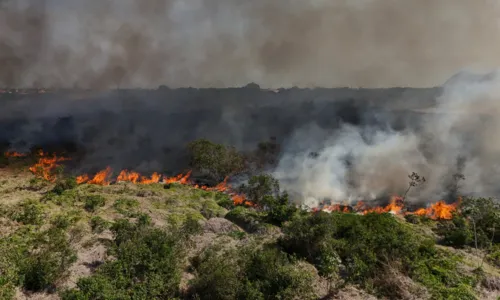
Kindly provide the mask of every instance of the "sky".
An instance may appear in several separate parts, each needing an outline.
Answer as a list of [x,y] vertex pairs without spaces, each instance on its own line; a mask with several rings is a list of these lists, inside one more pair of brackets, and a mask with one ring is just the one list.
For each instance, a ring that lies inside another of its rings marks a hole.
[[426,87],[440,85],[461,70],[491,71],[500,66],[500,2],[495,0],[265,0],[58,0],[2,0],[0,7],[0,86],[113,88],[120,87],[156,87],[162,84],[170,86],[217,87],[241,86],[253,81],[266,88],[293,87],[344,87]]

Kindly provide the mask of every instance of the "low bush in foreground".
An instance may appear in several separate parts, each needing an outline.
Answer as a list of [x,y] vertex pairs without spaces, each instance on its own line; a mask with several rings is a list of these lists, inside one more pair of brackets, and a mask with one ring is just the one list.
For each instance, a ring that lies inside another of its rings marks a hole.
[[367,288],[374,288],[376,292],[389,297],[399,297],[390,293],[399,289],[395,286],[389,287],[380,284],[376,286],[370,286],[376,278],[383,276],[388,267],[396,274],[409,277],[415,281],[425,285],[436,298],[457,297],[461,299],[473,299],[472,288],[463,288],[473,284],[473,279],[460,273],[457,267],[459,259],[443,253],[436,248],[433,240],[416,234],[410,227],[389,214],[370,214],[363,216],[352,214],[335,213],[329,214],[321,212],[310,216],[297,217],[284,227],[284,236],[279,243],[288,252],[305,258],[316,266],[322,275],[328,278],[336,278],[340,275],[345,282],[357,283]]
[[59,280],[63,279],[67,273],[69,268],[76,259],[75,251],[71,247],[65,231],[56,227],[51,227],[48,229],[40,232],[32,230],[28,228],[23,228],[7,237],[0,239],[0,295],[5,296],[0,299],[12,299],[9,296],[15,286],[21,286],[25,289],[31,291],[40,291],[53,288]]
[[311,270],[307,270],[286,254],[274,247],[270,246],[264,248],[247,246],[243,248],[227,250],[219,249],[215,247],[207,250],[192,261],[196,277],[191,283],[190,296],[200,299],[314,299],[315,295],[312,284],[314,276]]
[[189,221],[180,228],[171,232],[166,232],[160,229],[152,227],[149,222],[139,219],[136,224],[124,219],[116,221],[111,227],[114,237],[114,242],[109,251],[116,259],[100,266],[95,274],[89,277],[80,279],[77,284],[77,289],[67,290],[62,293],[62,299],[171,299],[178,294],[178,287],[181,277],[182,263],[184,259],[184,250],[189,236],[199,229]]

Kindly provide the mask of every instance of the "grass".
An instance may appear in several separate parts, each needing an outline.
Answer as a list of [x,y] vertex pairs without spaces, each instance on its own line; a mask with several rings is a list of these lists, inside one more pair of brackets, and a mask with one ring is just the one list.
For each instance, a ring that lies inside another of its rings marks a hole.
[[[435,299],[473,299],[479,295],[475,288],[481,279],[473,272],[481,258],[468,252],[468,248],[457,249],[432,243],[440,241],[440,226],[446,223],[418,217],[406,220],[389,215],[358,216],[349,214],[312,215],[296,212],[279,222],[273,222],[268,212],[248,207],[234,207],[226,194],[195,189],[186,185],[170,184],[134,185],[126,182],[109,186],[75,185],[70,181],[50,183],[36,179],[29,173],[0,169],[2,204],[0,208],[0,299],[12,299],[16,290],[25,289],[40,292],[55,291],[64,299],[85,299],[97,297],[128,299],[132,295],[141,298],[161,297],[181,299],[191,295],[205,300],[208,294],[225,300],[235,296],[248,299],[286,299],[299,295],[304,299],[325,296],[327,291],[311,290],[327,281],[332,290],[341,289],[347,284],[357,284],[377,296],[394,297],[398,281],[376,280],[391,270],[423,288]],[[199,223],[213,218],[224,218],[242,228],[218,234],[200,232]],[[500,276],[496,262],[500,256],[496,247],[485,261],[482,276]],[[82,259],[102,247],[114,260],[101,261],[94,266],[91,260],[82,265]],[[77,281],[77,289],[67,290],[68,278],[76,274],[92,274]],[[155,264],[163,265],[169,274],[155,268]],[[81,273],[75,272],[80,268],[87,268]]]

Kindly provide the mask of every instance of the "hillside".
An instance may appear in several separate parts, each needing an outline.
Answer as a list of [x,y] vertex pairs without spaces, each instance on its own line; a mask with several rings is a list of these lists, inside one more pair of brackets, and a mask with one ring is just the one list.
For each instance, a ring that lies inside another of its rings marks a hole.
[[[221,186],[203,189],[179,177],[158,183],[120,182],[105,184],[81,183],[60,171],[54,174],[53,182],[45,180],[27,171],[37,158],[8,156],[3,158],[0,173],[1,216],[0,263],[0,299],[369,299],[496,299],[500,296],[499,247],[497,230],[499,214],[498,206],[486,199],[465,200],[450,219],[433,219],[425,216],[376,213],[309,212],[296,208],[287,202],[286,195],[271,188],[277,184],[271,177],[257,176],[243,190],[246,202],[237,201],[237,196]],[[472,219],[476,235],[472,232]]]

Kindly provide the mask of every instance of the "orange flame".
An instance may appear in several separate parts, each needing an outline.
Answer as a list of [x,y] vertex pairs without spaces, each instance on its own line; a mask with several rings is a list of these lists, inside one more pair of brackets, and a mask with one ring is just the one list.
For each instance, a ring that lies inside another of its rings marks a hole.
[[418,209],[417,211],[408,214],[414,214],[420,216],[426,216],[432,219],[452,219],[453,215],[453,214],[456,210],[458,205],[458,202],[451,204],[447,204],[443,201],[439,201],[439,202],[429,205],[431,207]]
[[173,183],[183,184],[187,184],[191,175],[192,171],[188,171],[185,175],[181,174],[178,175],[173,177],[168,177],[164,179],[164,183],[168,184]]
[[359,201],[355,206],[350,209],[348,206],[336,204],[313,209],[313,212],[323,211],[328,212],[350,212],[351,210],[362,214],[373,213],[391,213],[397,215],[407,215],[411,214],[428,217],[435,220],[442,219],[451,219],[453,216],[453,212],[455,212],[460,201],[452,204],[447,204],[443,201],[432,204],[427,208],[421,208],[413,212],[403,212],[404,205],[403,204],[403,198],[398,196],[392,196],[390,202],[387,206],[369,207],[362,201]]
[[17,158],[26,157],[27,155],[27,154],[15,152],[16,151],[11,151],[13,152],[5,152],[4,155],[6,157],[12,157]]
[[52,172],[59,166],[58,162],[69,160],[68,158],[58,157],[54,154],[50,157],[47,154],[40,150],[38,156],[40,157],[37,163],[28,169],[36,176],[41,177],[48,181],[53,182],[56,180],[56,176]]
[[93,178],[92,180],[88,181],[88,184],[103,185],[103,186],[111,184],[110,183],[108,180],[108,178],[111,172],[111,168],[109,167],[107,167],[107,168],[103,170],[98,172]]
[[137,182],[140,176],[140,174],[136,172],[130,172],[127,170],[122,170],[119,175],[117,179],[117,181],[123,181],[135,183]]
[[143,177],[141,177],[141,179],[140,183],[143,184],[149,184],[158,183],[160,181],[161,175],[155,172],[151,176],[151,178]]
[[82,184],[88,182],[90,179],[88,175],[86,174],[82,174],[84,175],[77,176],[76,179],[77,184]]

